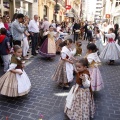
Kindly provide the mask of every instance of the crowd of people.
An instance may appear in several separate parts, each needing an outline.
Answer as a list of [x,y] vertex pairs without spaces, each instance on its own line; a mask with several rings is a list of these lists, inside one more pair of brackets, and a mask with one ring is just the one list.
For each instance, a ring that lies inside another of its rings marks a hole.
[[[104,59],[109,60],[109,65],[113,65],[116,60],[120,58],[120,50],[119,41],[120,37],[119,32],[119,25],[117,24],[114,25],[112,24],[107,25],[107,23],[102,24],[100,23],[98,24],[86,21],[84,22],[77,19],[74,23],[70,22],[69,24],[65,22],[57,23],[53,20],[49,22],[47,16],[43,20],[38,17],[38,15],[34,15],[34,19],[30,20],[28,16],[24,16],[23,14],[15,14],[11,22],[9,16],[0,17],[0,49],[1,61],[3,61],[5,74],[0,78],[0,94],[12,97],[22,96],[29,93],[31,87],[31,83],[27,75],[24,70],[24,66],[25,60],[29,60],[27,55],[29,51],[31,45],[31,54],[35,57],[38,53],[42,57],[49,59],[54,58],[58,52],[60,55],[60,59],[54,73],[52,77],[53,80],[56,81],[61,88],[70,88],[70,84],[74,81],[74,77],[76,78],[75,83],[72,87],[66,99],[65,109],[64,111],[68,117],[72,120],[90,120],[90,116],[93,118],[95,112],[94,95],[94,91],[99,91],[104,88],[104,84],[102,76],[99,67],[101,64],[101,60]],[[88,42],[86,49],[86,55],[82,55],[82,40],[87,40]],[[72,34],[74,35],[74,40],[70,39],[65,39],[65,36],[69,36],[67,35]]]

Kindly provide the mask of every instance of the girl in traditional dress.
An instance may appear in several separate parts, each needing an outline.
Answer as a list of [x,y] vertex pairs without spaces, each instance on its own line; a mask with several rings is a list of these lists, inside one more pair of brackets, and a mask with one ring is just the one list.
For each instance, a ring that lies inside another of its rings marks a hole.
[[71,60],[72,58],[72,52],[71,54],[72,48],[71,50],[72,45],[72,41],[73,40],[69,39],[65,41],[64,42],[64,46],[63,44],[64,48],[63,46],[61,53],[61,57],[58,65],[55,71],[55,73],[54,73],[52,78],[53,80],[58,82],[61,87],[69,87],[69,84],[67,84],[73,81],[73,61]]
[[91,86],[93,91],[97,91],[101,90],[104,86],[102,77],[100,71],[98,67],[99,66],[101,62],[97,54],[97,48],[95,44],[93,43],[91,43],[87,45],[87,59],[89,63],[90,68],[89,69],[90,74],[91,78]]
[[97,29],[95,32],[95,45],[97,46],[99,54],[102,52],[103,48],[102,42],[101,39],[100,31]]
[[16,45],[14,47],[14,53],[11,59],[11,63],[9,68],[7,72],[0,78],[0,94],[11,97],[24,96],[22,95],[28,94],[28,91],[29,93],[31,87],[31,83],[28,77],[23,68],[23,64],[21,59],[22,53],[22,48],[20,46]]
[[73,61],[77,61],[80,57],[82,53],[82,47],[81,49],[82,44],[81,41],[76,41],[75,47],[72,52],[71,52],[74,57],[75,55],[75,59],[73,59]]
[[104,49],[100,55],[100,58],[109,60],[109,64],[108,62],[109,65],[113,65],[115,60],[119,59],[120,57],[120,47],[115,41],[115,36],[113,28],[110,28],[108,32],[108,34],[101,33],[104,34],[107,39],[107,43],[108,42]]
[[92,92],[91,86],[90,75],[88,69],[87,71],[88,63],[88,62],[86,58],[82,58],[84,59],[80,59],[76,64],[77,75],[76,80],[76,85],[73,86],[70,91],[66,99],[66,103],[64,112],[66,113],[70,120],[90,120],[90,118],[93,118],[95,110],[95,106]]
[[53,29],[53,27],[51,24],[49,27],[49,31],[43,33],[43,36],[47,36],[45,38],[45,40],[41,46],[40,51],[39,49],[39,53],[41,56],[49,58],[57,56],[56,55],[56,46],[54,36],[55,38],[55,33]]

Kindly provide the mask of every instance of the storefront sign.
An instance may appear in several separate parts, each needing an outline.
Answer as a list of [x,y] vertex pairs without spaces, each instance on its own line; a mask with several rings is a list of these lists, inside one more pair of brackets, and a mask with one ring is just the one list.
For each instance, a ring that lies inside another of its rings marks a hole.
[[66,10],[70,10],[71,9],[71,5],[66,5]]
[[110,18],[110,14],[106,14],[106,18],[109,19]]

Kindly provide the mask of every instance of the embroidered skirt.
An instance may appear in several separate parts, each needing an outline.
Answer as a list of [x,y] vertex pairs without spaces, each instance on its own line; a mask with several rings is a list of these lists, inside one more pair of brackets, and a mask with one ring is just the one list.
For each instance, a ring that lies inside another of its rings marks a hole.
[[56,55],[56,49],[55,42],[47,38],[46,40],[45,38],[45,40],[41,46],[39,50],[39,54],[43,57],[55,57]]
[[52,78],[53,80],[58,82],[59,83],[68,83],[66,69],[66,65],[65,61],[61,60],[59,61],[61,62],[59,62],[54,74],[53,74]]
[[71,120],[90,120],[90,117],[93,118],[95,111],[95,106],[93,98],[92,99],[91,94],[89,88],[88,89],[84,89],[79,87],[74,96],[72,103],[71,109],[68,109],[65,105],[65,109],[64,111],[69,118]]

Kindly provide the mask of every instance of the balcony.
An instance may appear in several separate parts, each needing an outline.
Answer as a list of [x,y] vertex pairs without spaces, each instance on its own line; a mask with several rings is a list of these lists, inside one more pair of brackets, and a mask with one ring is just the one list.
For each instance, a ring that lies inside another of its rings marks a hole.
[[60,6],[65,7],[65,1],[64,0],[53,0],[56,2],[57,1],[58,4],[60,4]]

